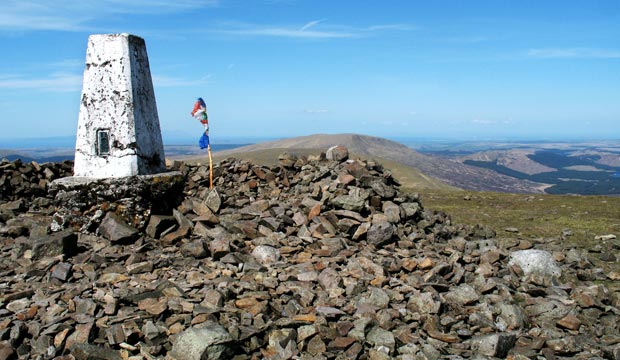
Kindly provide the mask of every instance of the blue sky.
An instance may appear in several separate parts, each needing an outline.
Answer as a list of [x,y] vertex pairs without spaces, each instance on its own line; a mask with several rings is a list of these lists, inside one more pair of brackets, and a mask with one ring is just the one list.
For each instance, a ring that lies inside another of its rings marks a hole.
[[4,0],[0,1],[0,140],[10,138],[75,135],[87,39],[90,34],[131,32],[146,39],[164,141],[169,136],[201,133],[201,126],[188,115],[197,96],[205,98],[209,111],[212,138],[257,137],[275,138],[323,133],[357,133],[387,137],[474,139],[513,138],[620,138],[620,1],[497,0],[439,1],[395,0],[388,1],[264,0],[152,0]]

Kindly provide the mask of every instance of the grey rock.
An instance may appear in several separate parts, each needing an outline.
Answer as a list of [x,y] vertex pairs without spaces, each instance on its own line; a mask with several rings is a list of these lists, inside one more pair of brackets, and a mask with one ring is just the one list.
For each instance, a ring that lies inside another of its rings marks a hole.
[[327,149],[326,154],[325,152],[326,158],[327,160],[341,162],[347,160],[349,156],[348,150],[346,147],[337,145],[338,146],[333,146]]
[[280,260],[281,255],[280,250],[271,246],[265,245],[259,245],[252,251],[252,255],[260,264],[265,265],[269,265],[274,263]]
[[392,332],[386,330],[379,327],[373,327],[368,333],[366,337],[366,341],[376,349],[379,348],[384,347],[388,348],[390,353],[394,351],[396,343],[396,341]]
[[336,197],[331,200],[331,203],[335,206],[347,210],[358,212],[362,211],[364,209],[366,200],[365,198],[353,195],[342,195]]
[[467,284],[462,284],[460,285],[450,290],[450,291],[443,295],[445,299],[449,302],[459,306],[469,305],[478,301],[480,297],[476,291],[471,285]]
[[369,291],[363,295],[361,299],[358,301],[358,305],[363,304],[371,306],[377,309],[385,309],[388,305],[390,300],[387,293],[381,289],[373,287],[369,289]]
[[222,203],[222,201],[218,192],[216,188],[212,188],[208,193],[204,202],[210,210],[214,213],[218,213],[219,210]]
[[521,307],[515,304],[508,304],[503,302],[496,305],[500,314],[497,317],[497,322],[504,328],[508,330],[517,330],[522,328],[528,324],[528,320],[527,316]]
[[178,336],[174,344],[171,352],[171,356],[178,360],[205,360],[226,359],[232,357],[232,336],[227,332],[225,328],[217,324],[210,324],[202,328],[191,328],[186,330]]
[[51,276],[62,281],[65,281],[70,277],[72,268],[72,264],[64,262],[63,262],[56,264],[52,269],[52,271]]
[[139,231],[135,228],[129,225],[118,215],[112,212],[108,212],[103,219],[99,227],[99,231],[103,237],[113,242],[124,243],[129,243],[135,241],[139,236]]
[[119,352],[109,349],[107,349],[90,344],[75,344],[71,350],[71,355],[77,360],[121,360],[122,358]]
[[173,216],[169,215],[151,215],[149,222],[145,231],[146,234],[152,238],[158,239],[162,233],[170,228],[178,226]]
[[65,230],[60,232],[51,234],[41,238],[30,239],[27,243],[21,245],[32,249],[32,259],[37,260],[49,256],[65,255],[70,256],[77,252],[77,234],[69,230]]
[[369,243],[379,247],[383,246],[394,241],[395,228],[394,225],[386,221],[376,224],[372,224],[366,235]]
[[471,340],[472,344],[472,348],[477,354],[494,357],[505,358],[508,353],[515,345],[517,338],[515,334],[511,333],[501,333],[495,334],[481,336]]
[[195,240],[191,242],[181,246],[181,253],[185,256],[190,256],[199,259],[207,257],[208,254],[206,250],[204,242],[201,240]]
[[423,292],[425,293],[414,294],[410,297],[407,304],[407,308],[411,311],[416,312],[423,314],[435,314],[439,313],[441,306],[441,302],[434,299],[433,294],[428,292]]
[[212,240],[208,244],[209,251],[214,259],[219,259],[226,255],[231,251],[229,239],[224,237],[220,237]]

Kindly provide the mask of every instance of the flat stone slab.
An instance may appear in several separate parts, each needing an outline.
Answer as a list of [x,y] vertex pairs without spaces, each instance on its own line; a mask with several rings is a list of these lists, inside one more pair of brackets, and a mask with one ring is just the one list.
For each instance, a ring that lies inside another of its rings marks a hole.
[[83,186],[89,185],[93,183],[114,184],[120,184],[135,181],[136,177],[140,181],[144,182],[155,179],[165,178],[169,178],[177,176],[182,176],[181,172],[176,171],[145,175],[140,175],[111,178],[104,178],[86,177],[74,176],[57,179],[51,182],[50,189],[56,189],[61,187],[68,188]]

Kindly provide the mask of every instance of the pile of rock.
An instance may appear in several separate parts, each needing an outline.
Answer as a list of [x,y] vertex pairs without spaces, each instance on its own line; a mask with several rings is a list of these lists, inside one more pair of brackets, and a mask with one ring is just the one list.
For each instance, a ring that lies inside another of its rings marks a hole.
[[0,277],[0,358],[152,359],[256,359],[379,359],[500,358],[525,359],[543,357],[620,358],[620,297],[602,285],[591,282],[601,273],[578,251],[544,251],[530,241],[497,238],[485,228],[454,225],[446,214],[425,210],[415,194],[402,193],[391,173],[372,161],[347,160],[347,149],[335,148],[320,156],[307,158],[282,154],[278,166],[267,167],[233,159],[223,161],[214,168],[215,187],[209,190],[209,167],[175,163],[185,180],[184,197],[169,214],[151,215],[147,224],[131,226],[116,210],[123,207],[110,204],[106,213],[80,232],[68,229],[48,234],[55,206],[45,211],[25,211],[32,206],[12,207],[10,202],[2,201]]
[[45,197],[47,194],[47,186],[54,179],[71,175],[73,168],[72,162],[68,161],[60,163],[51,163],[39,164],[35,162],[23,163],[20,159],[10,162],[3,158],[0,162],[0,201],[5,202],[20,200],[23,202],[31,202],[38,197]]

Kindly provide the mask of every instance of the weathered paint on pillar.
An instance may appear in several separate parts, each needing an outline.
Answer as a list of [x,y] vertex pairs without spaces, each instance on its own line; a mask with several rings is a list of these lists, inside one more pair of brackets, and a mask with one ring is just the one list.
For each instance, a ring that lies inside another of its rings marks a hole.
[[90,35],[88,42],[78,125],[74,169],[74,176],[81,177],[103,178],[153,174],[165,171],[165,156],[145,42],[142,38],[128,34]]

